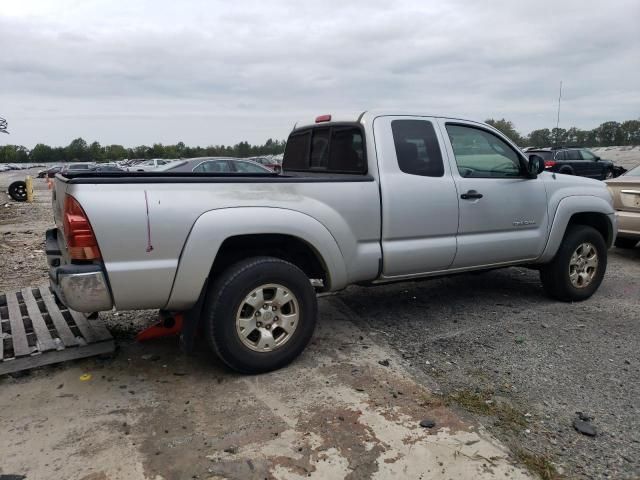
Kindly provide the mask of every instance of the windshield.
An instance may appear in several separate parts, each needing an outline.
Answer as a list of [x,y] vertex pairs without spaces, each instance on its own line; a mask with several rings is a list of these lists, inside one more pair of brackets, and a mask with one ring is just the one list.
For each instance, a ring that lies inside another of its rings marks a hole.
[[636,167],[625,173],[625,176],[635,176],[640,177],[640,165],[636,166]]

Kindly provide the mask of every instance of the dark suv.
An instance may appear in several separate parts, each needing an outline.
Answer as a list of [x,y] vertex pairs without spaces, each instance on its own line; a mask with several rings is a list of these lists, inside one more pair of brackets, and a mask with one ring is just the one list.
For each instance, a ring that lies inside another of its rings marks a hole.
[[526,150],[526,155],[530,158],[534,155],[540,156],[544,161],[546,170],[559,173],[582,176],[602,180],[614,177],[614,166],[612,162],[608,160],[604,160],[587,149],[579,147],[553,147],[551,148],[531,148]]

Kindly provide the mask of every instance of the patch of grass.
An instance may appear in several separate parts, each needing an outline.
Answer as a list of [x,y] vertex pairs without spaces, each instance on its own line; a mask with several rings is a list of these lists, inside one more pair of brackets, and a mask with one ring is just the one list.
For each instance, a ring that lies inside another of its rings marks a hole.
[[473,413],[489,417],[496,418],[496,425],[515,430],[520,430],[528,425],[524,414],[506,403],[493,400],[491,392],[475,392],[467,390],[462,390],[450,394],[447,399],[449,404],[453,402],[465,409]]
[[566,477],[559,474],[551,461],[545,456],[532,453],[521,450],[516,450],[514,453],[517,459],[525,465],[528,470],[539,475],[542,480],[560,480]]

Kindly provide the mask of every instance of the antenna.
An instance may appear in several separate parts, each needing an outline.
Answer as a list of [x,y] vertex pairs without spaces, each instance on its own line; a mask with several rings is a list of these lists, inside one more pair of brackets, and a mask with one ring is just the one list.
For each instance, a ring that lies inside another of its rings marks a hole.
[[561,104],[562,92],[562,80],[560,81],[559,94],[558,101],[557,116],[556,131],[555,142],[555,146],[557,146],[558,140],[560,113]]

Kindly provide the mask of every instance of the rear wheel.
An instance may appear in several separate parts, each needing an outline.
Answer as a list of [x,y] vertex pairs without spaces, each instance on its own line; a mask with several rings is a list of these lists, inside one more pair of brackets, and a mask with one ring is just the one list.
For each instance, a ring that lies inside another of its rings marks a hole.
[[208,293],[204,314],[206,337],[211,347],[221,360],[231,368],[242,373],[262,373],[283,367],[296,358],[308,344],[314,331],[317,314],[317,304],[315,292],[307,276],[295,265],[274,257],[255,257],[240,262],[228,268],[213,284]]
[[601,284],[607,265],[607,248],[604,240],[598,231],[591,227],[582,225],[573,225],[568,228],[562,243],[556,255],[552,261],[541,268],[540,275],[543,286],[546,292],[552,297],[562,301],[582,301],[592,296]]
[[614,243],[617,248],[621,248],[626,249],[634,248],[638,242],[638,238],[631,238],[620,237],[616,238],[615,243]]
[[614,178],[614,174],[613,169],[609,168],[605,171],[604,176],[604,180]]

